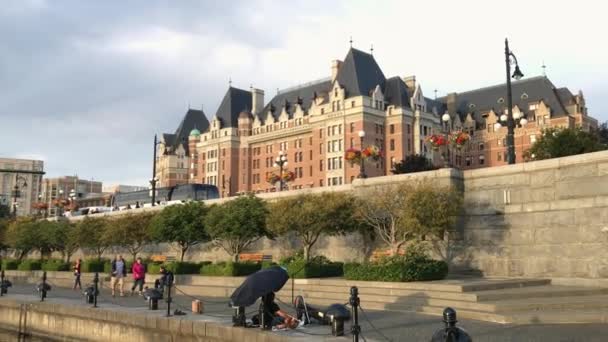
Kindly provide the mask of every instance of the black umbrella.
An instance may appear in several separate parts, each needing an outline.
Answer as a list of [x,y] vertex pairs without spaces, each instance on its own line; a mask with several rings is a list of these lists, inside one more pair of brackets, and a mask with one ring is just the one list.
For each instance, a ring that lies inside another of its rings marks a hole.
[[231,296],[231,301],[233,306],[249,306],[255,303],[257,299],[272,292],[277,292],[282,288],[289,278],[288,273],[283,268],[276,266],[264,269],[263,269],[254,273],[247,277],[243,283],[235,290]]

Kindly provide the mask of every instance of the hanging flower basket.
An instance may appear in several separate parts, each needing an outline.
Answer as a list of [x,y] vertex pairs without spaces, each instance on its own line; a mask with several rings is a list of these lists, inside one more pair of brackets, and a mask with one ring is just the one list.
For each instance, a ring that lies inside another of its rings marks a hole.
[[370,159],[374,161],[377,161],[382,158],[383,154],[379,147],[378,147],[374,145],[370,145],[361,151],[361,153],[362,157],[366,159]]
[[295,173],[291,171],[284,171],[282,175],[282,180],[285,182],[289,182],[294,180],[295,178]]
[[360,164],[362,160],[362,154],[360,150],[354,148],[350,148],[346,150],[345,156],[345,160],[351,163],[351,165],[354,164]]
[[461,149],[470,139],[470,135],[464,132],[455,132],[450,135],[450,141],[452,145],[459,149]]
[[438,147],[444,146],[448,144],[448,142],[445,136],[441,134],[435,134],[428,136],[425,138],[425,142],[429,144],[433,150],[436,150],[440,148]]
[[277,175],[273,173],[268,175],[266,181],[271,184],[273,185],[280,181],[280,177]]

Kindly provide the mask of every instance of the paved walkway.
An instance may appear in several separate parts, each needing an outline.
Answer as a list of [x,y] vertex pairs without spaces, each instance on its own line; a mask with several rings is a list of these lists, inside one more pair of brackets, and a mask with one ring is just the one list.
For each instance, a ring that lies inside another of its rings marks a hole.
[[[471,320],[460,320],[459,325],[468,331],[475,341],[557,341],[570,342],[608,341],[608,324],[577,324],[555,325],[504,325]],[[381,311],[365,310],[365,306],[362,302],[364,311],[361,315],[362,335],[369,341],[385,341],[384,337],[375,331],[374,327],[378,329],[391,341],[417,342],[429,340],[433,332],[442,327],[441,317],[414,313],[401,313]],[[147,304],[140,296],[112,298],[108,289],[103,289],[99,301],[100,307],[113,307],[119,310],[141,308],[141,311],[145,310]],[[232,312],[227,305],[228,300],[219,298],[201,298],[205,303],[205,312],[204,319],[229,323]],[[64,299],[72,301],[82,299],[82,305],[86,305],[79,291],[62,288],[54,288],[49,294],[49,301]],[[191,298],[178,293],[174,300],[174,306],[185,312],[194,319],[204,317],[191,314],[190,310]],[[294,335],[299,336],[328,336],[330,331],[328,326],[312,326]],[[19,285],[9,289],[9,296],[27,297],[31,295],[34,300],[33,285]],[[252,306],[248,311],[248,318],[256,311]],[[164,302],[159,302],[159,310],[166,309]],[[283,309],[291,310],[286,305],[282,304]],[[350,328],[347,322],[346,329]]]

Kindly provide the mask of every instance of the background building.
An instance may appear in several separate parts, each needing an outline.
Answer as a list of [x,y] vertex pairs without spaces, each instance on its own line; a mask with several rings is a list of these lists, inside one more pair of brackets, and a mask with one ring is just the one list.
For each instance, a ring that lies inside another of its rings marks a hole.
[[122,193],[138,191],[146,190],[149,188],[146,186],[136,186],[130,185],[114,184],[116,185],[103,186],[102,192],[107,193],[118,193],[118,192]]
[[40,193],[42,176],[44,175],[44,165],[43,161],[37,160],[17,159],[11,158],[0,158],[0,204],[9,206],[13,211],[13,204],[15,199],[13,191],[16,183],[18,184],[20,196],[16,200],[17,216],[23,216],[32,214],[32,206],[37,200]]
[[[280,173],[273,163],[279,152],[285,153],[288,161],[286,169],[295,173],[296,177],[287,187],[293,189],[350,184],[359,173],[359,166],[344,161],[345,152],[349,147],[359,148],[375,145],[384,151],[384,156],[379,162],[365,162],[365,172],[368,177],[390,174],[393,165],[411,154],[420,154],[443,166],[442,155],[426,146],[425,138],[433,134],[456,130],[467,131],[472,137],[467,146],[450,155],[451,166],[466,169],[506,164],[506,127],[497,128],[495,124],[505,111],[506,84],[459,93],[436,99],[426,98],[415,76],[387,78],[371,54],[351,48],[344,59],[332,61],[330,77],[280,91],[266,104],[263,90],[252,88],[248,90],[229,87],[216,113],[209,123],[202,111],[189,110],[175,134],[164,134],[158,150],[157,172],[162,187],[188,182],[217,185],[223,197],[246,192],[274,192],[277,185],[266,182],[267,175]],[[513,83],[514,114],[529,121],[514,131],[518,163],[522,161],[523,154],[545,127],[572,127],[579,125],[586,129],[597,126],[597,121],[588,116],[582,92],[574,95],[566,88],[556,88],[545,76],[530,78]],[[451,119],[445,124],[441,118],[447,113]],[[362,130],[365,134],[362,141],[359,134]]]
[[78,176],[63,176],[65,177],[51,178],[44,179],[42,183],[41,200],[47,204],[49,209],[49,215],[52,216],[56,215],[58,209],[53,200],[60,199],[68,200],[71,192],[73,193],[76,201],[93,196],[94,197],[102,193],[102,182],[90,180],[79,179]]

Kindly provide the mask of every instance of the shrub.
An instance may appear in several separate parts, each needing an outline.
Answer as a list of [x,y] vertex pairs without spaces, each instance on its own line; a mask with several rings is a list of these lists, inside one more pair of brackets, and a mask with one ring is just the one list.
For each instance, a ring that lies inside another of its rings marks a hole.
[[437,280],[444,279],[448,271],[447,263],[443,261],[434,260],[424,256],[410,256],[406,255],[405,257],[396,257],[386,258],[378,262],[372,263],[349,263],[344,265],[344,277],[349,280],[381,281],[404,282]]
[[99,260],[95,259],[88,259],[81,262],[81,272],[85,273],[90,272],[103,272],[110,273],[109,269],[106,271],[104,267],[107,261],[103,259]]
[[31,260],[27,259],[29,260],[24,260],[19,264],[20,265],[16,268],[21,271],[26,271],[41,270],[41,262],[37,260]]
[[[187,262],[172,262],[165,265],[167,268],[169,270],[175,274],[198,274],[200,271],[202,265],[201,263]],[[160,265],[159,268],[160,270]]]
[[332,262],[324,256],[316,256],[307,263],[302,256],[296,255],[292,257],[281,259],[287,263],[282,264],[287,267],[287,271],[290,277],[299,278],[313,278],[334,277],[343,276],[343,263],[337,262]]
[[261,264],[261,269],[264,269],[269,268],[275,266],[279,265],[278,264],[274,262],[270,261],[262,261]]
[[4,259],[2,262],[2,269],[5,270],[17,270],[20,262],[18,260],[12,259]]
[[62,260],[55,259],[51,259],[42,263],[41,268],[42,270],[47,271],[70,271],[71,269],[71,264]]
[[261,269],[261,263],[243,262],[219,262],[215,264],[207,264],[202,266],[200,270],[200,275],[213,276],[245,276],[256,272]]

